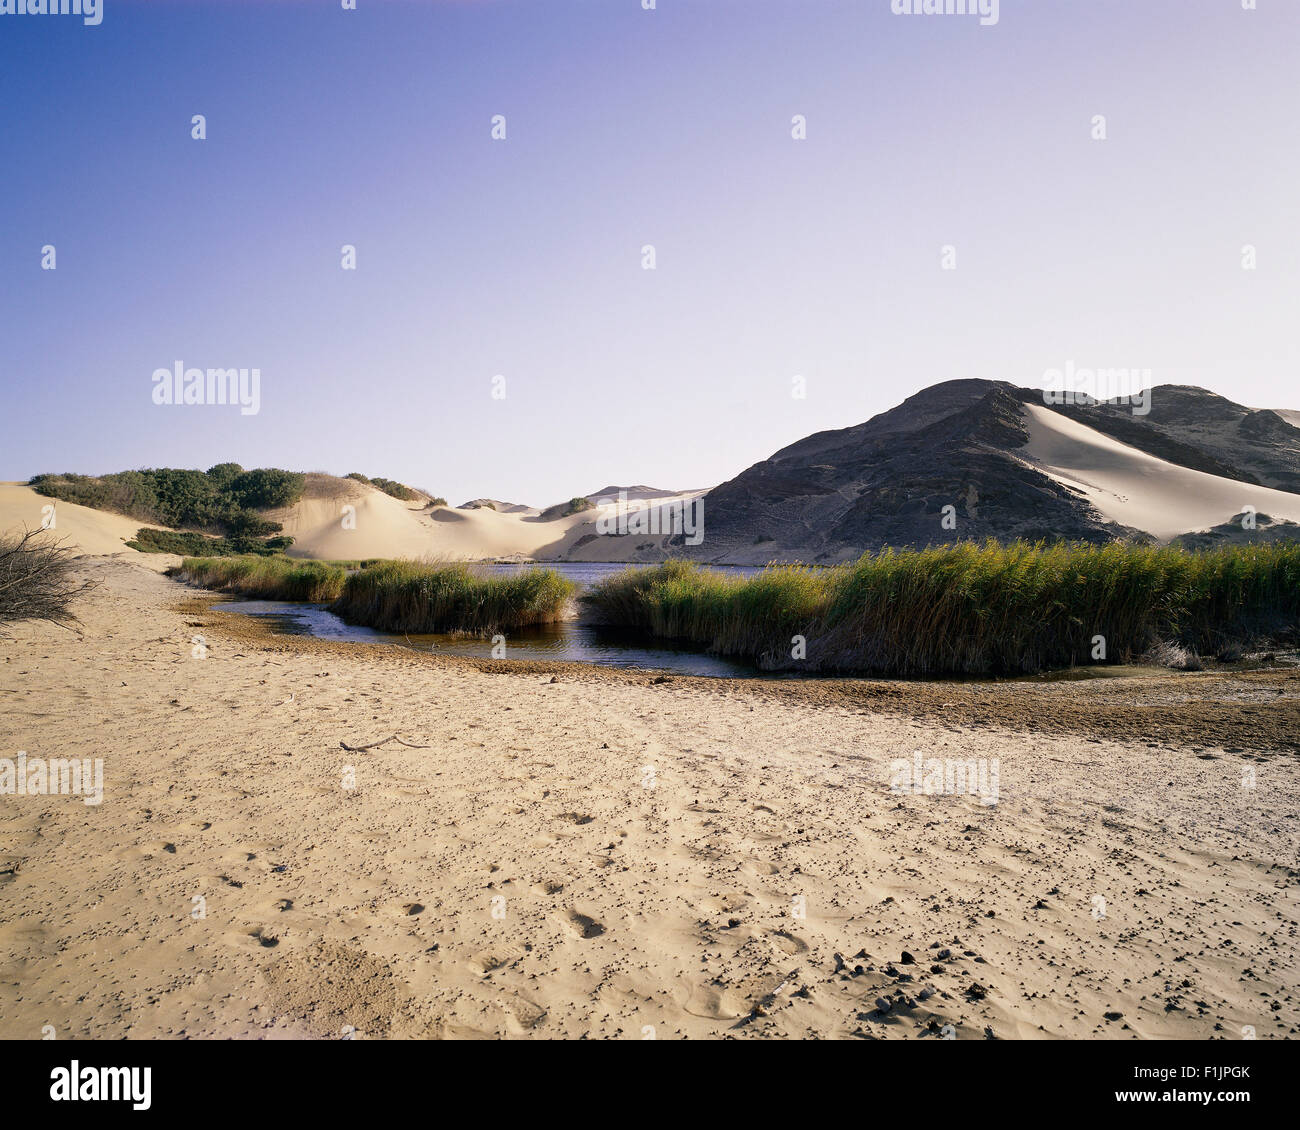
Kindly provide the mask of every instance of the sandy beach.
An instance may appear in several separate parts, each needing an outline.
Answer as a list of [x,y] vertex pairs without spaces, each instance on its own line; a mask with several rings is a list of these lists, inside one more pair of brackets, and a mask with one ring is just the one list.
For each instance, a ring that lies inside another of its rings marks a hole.
[[[78,604],[82,633],[20,622],[0,642],[0,756],[103,758],[103,803],[72,796],[0,796],[0,1037],[37,1039],[49,1025],[59,1037],[565,1038],[1226,1038],[1294,1036],[1300,673],[1184,674],[1014,684],[702,679],[559,665],[444,659],[403,649],[279,636],[126,558],[82,557],[77,569],[99,587]],[[998,800],[891,792],[891,765],[915,756],[998,761]]]

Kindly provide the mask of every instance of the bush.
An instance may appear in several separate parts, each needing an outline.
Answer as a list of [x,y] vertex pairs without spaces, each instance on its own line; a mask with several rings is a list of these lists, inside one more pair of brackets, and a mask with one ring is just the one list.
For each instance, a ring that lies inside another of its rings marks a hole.
[[78,622],[70,607],[73,600],[93,587],[90,582],[79,582],[72,577],[72,556],[70,548],[44,531],[26,531],[20,535],[0,537],[0,623],[30,620],[40,620],[66,627]]
[[239,507],[256,510],[273,509],[291,506],[301,498],[306,482],[306,475],[272,468],[244,471],[231,481],[228,488],[229,493]]
[[305,484],[305,475],[274,469],[243,470],[237,463],[217,464],[207,472],[166,468],[123,472],[97,477],[72,474],[57,475],[45,474],[35,476],[28,482],[38,493],[84,506],[116,512],[143,521],[180,529],[215,531],[241,536],[260,536],[278,531],[280,527],[251,512],[290,505],[301,497]]
[[416,491],[402,483],[382,477],[368,478],[362,474],[353,472],[344,477],[372,485],[389,495],[403,501],[409,501],[417,499],[420,495]]
[[402,501],[412,501],[419,497],[416,491],[399,482],[384,478],[371,478],[371,483],[387,494]]
[[[292,545],[294,538],[285,536],[260,539],[255,537],[239,536],[229,538],[209,536],[195,532],[141,528],[133,540],[126,542],[128,547],[141,552],[172,553],[187,556],[233,556],[246,554],[267,555],[282,553]],[[278,529],[279,525],[266,523]]]

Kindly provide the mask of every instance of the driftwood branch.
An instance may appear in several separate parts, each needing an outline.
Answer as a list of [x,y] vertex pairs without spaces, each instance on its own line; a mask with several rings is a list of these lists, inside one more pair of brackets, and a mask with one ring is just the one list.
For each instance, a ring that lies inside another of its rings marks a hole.
[[432,748],[431,746],[414,744],[406,741],[395,733],[389,737],[366,745],[352,746],[340,741],[341,748],[350,752],[360,752],[376,748],[394,740],[400,744],[409,748],[420,749]]

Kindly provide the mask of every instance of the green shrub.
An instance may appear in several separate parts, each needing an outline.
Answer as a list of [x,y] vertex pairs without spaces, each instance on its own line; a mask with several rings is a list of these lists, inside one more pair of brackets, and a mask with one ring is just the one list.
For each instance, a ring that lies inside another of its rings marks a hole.
[[226,490],[240,508],[258,510],[273,509],[291,506],[301,498],[307,477],[303,474],[270,468],[242,472],[232,479]]
[[122,472],[96,477],[72,474],[35,476],[28,482],[38,493],[88,507],[116,512],[147,522],[179,529],[220,532],[240,536],[264,536],[281,528],[252,512],[290,505],[300,498],[305,485],[305,475],[274,469],[244,470],[234,463],[218,464],[205,473],[197,470],[164,468]]
[[402,483],[389,479],[380,477],[370,478],[360,473],[352,472],[344,477],[360,482],[372,485],[389,495],[403,501],[411,501],[420,497],[418,492]]
[[387,494],[402,501],[410,501],[420,497],[415,491],[403,484],[386,478],[371,478],[371,483]]
[[260,539],[255,537],[239,536],[230,538],[214,537],[190,531],[176,531],[141,528],[133,540],[126,542],[128,547],[143,552],[172,553],[187,556],[234,556],[246,554],[267,555],[282,553],[292,545],[294,538],[287,536]]

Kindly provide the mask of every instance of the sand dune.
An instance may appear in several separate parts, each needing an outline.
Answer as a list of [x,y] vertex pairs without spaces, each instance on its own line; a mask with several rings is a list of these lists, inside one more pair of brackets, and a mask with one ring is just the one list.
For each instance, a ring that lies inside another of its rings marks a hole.
[[[511,557],[587,561],[652,561],[664,558],[666,534],[599,536],[596,520],[614,515],[616,503],[546,520],[533,510],[501,511],[427,506],[423,499],[405,503],[370,485],[328,475],[310,473],[303,499],[291,507],[266,512],[294,539],[291,556],[320,559],[398,558],[477,561]],[[56,532],[81,554],[126,555],[159,569],[177,560],[172,554],[139,554],[124,545],[147,522],[48,498],[20,483],[0,483],[0,532],[40,527],[46,505],[55,504]],[[662,495],[647,505],[654,511],[704,493],[697,491],[681,495]]]
[[[625,487],[631,506],[648,508],[647,525],[620,536],[609,536],[609,520],[617,516],[616,486],[588,496],[598,506],[573,514],[562,514],[559,506],[543,511],[512,506],[466,508],[432,507],[424,497],[404,503],[370,484],[315,472],[309,475],[303,498],[293,506],[268,513],[293,539],[292,556],[319,559],[401,558],[477,561],[505,558],[591,562],[656,562],[668,556],[673,525],[663,517],[706,494],[700,490],[672,493],[644,486]],[[1300,522],[1300,494],[1239,482],[1172,464],[1040,405],[1024,406],[1031,440],[1013,455],[1072,489],[1108,521],[1143,530],[1162,540],[1220,525],[1250,506],[1274,519]],[[144,524],[136,520],[59,501],[56,530],[82,553],[137,555],[123,544]],[[0,484],[0,530],[40,526],[47,499],[19,483]],[[145,555],[156,568],[168,562],[168,555]],[[1294,424],[1300,414],[1283,412]]]
[[46,497],[21,483],[0,483],[0,533],[12,533],[41,527],[46,513],[45,507],[54,505],[52,534],[66,542],[77,554],[122,556],[153,566],[162,567],[161,559],[174,560],[171,555],[142,554],[124,545],[143,526],[149,525],[138,520]]
[[1300,495],[1240,482],[1175,465],[1120,442],[1043,406],[1025,405],[1032,438],[1020,452],[1045,473],[1084,496],[1107,520],[1146,531],[1161,540],[1223,524],[1249,506],[1274,518],[1300,522]]
[[569,533],[583,522],[583,514],[544,523],[528,512],[506,513],[484,507],[473,509],[423,506],[417,503],[404,503],[371,486],[323,475],[310,475],[304,498],[292,507],[267,514],[283,524],[284,532],[294,537],[292,556],[333,559],[414,557],[447,560],[475,560],[516,555],[529,556],[555,552],[572,540]]
[[[373,487],[350,480],[312,474],[303,499],[292,507],[269,513],[295,540],[290,555],[320,559],[350,559],[374,557],[408,557],[447,560],[477,560],[516,556],[546,560],[560,558],[588,561],[656,560],[664,556],[662,535],[598,536],[597,519],[612,516],[617,502],[571,515],[547,519],[532,511],[505,512],[483,507],[473,509],[434,507],[402,502]],[[656,499],[652,508],[658,510],[683,498],[695,498],[700,492],[684,496],[672,495]]]

